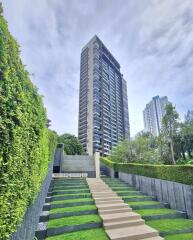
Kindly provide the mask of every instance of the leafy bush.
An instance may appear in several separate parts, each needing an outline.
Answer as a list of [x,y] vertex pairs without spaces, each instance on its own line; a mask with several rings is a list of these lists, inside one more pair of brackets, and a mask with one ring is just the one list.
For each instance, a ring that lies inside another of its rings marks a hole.
[[42,102],[42,98],[38,93],[37,89],[31,82],[28,74],[21,62],[19,55],[19,48],[16,42],[9,32],[6,21],[0,15],[0,238],[4,240],[9,238],[10,234],[15,231],[19,223],[21,222],[27,208],[33,201],[39,192],[41,184],[47,173],[49,162],[52,158],[56,140],[55,134],[46,128],[47,118],[45,109]]
[[116,163],[112,162],[106,158],[101,158],[101,162],[108,166],[116,171],[124,172],[126,173],[140,175],[144,176],[149,177],[165,180],[177,182],[190,185],[193,185],[193,165],[156,165],[131,163]]
[[83,147],[81,143],[79,141],[76,136],[69,134],[64,134],[58,137],[60,138],[58,139],[59,143],[63,143],[64,147],[64,152],[68,155],[74,155],[78,154],[79,155],[83,154]]

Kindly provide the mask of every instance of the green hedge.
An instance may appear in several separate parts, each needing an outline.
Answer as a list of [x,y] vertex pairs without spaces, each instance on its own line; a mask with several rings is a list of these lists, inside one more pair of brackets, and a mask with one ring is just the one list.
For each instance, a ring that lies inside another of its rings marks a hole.
[[105,165],[113,169],[113,170],[117,170],[117,163],[113,162],[106,157],[101,157],[100,160],[103,164],[104,162],[104,166]]
[[38,93],[37,89],[31,82],[28,73],[21,62],[19,48],[16,42],[9,32],[6,21],[0,15],[0,239],[9,239],[10,234],[15,231],[17,227],[21,222],[27,208],[35,199],[40,189],[41,184],[47,173],[49,163],[53,156],[53,152],[56,142],[56,134],[46,128],[47,118],[45,109],[43,105],[42,98]]
[[101,162],[108,166],[116,171],[124,172],[126,173],[140,175],[148,177],[154,178],[171,181],[191,185],[193,185],[193,165],[151,165],[147,164],[127,163],[114,163],[109,160],[106,158],[101,158]]

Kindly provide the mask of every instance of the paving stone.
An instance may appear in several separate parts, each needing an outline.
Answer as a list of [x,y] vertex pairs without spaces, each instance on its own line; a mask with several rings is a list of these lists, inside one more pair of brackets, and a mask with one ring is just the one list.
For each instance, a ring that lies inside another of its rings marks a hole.
[[121,228],[126,227],[134,226],[143,225],[145,224],[145,221],[141,219],[136,219],[138,220],[133,220],[127,221],[129,220],[121,221],[107,223],[103,223],[103,227],[104,226],[106,230],[113,229]]
[[121,228],[109,230],[106,230],[107,235],[108,235],[111,240],[137,240],[150,238],[154,237],[158,237],[159,235],[157,231],[153,229],[148,226],[144,225],[138,225],[140,226],[136,226]]
[[108,214],[101,215],[101,219],[102,218],[104,223],[111,222],[121,221],[128,220],[128,221],[131,220],[139,219],[142,217],[138,214],[133,212],[128,212],[124,213],[120,213]]

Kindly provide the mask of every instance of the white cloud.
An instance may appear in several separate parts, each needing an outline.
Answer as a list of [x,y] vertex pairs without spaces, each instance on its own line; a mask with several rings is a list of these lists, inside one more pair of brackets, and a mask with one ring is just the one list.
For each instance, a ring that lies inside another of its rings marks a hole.
[[91,1],[67,0],[36,0],[32,2],[25,0],[3,0],[5,11],[5,16],[9,23],[10,31],[16,38],[21,46],[22,52],[22,59],[30,72],[36,74],[32,79],[45,97],[44,99],[53,128],[61,133],[66,132],[77,134],[79,71],[81,49],[94,34],[98,34],[105,44],[121,64],[123,74],[128,83],[128,94],[130,113],[131,129],[132,135],[143,128],[142,111],[146,104],[155,95],[167,95],[171,101],[175,103],[182,116],[188,108],[192,108],[193,76],[192,64],[193,60],[193,49],[192,45],[193,33],[192,25],[193,21],[193,0],[132,0],[128,1],[120,0],[95,0]]

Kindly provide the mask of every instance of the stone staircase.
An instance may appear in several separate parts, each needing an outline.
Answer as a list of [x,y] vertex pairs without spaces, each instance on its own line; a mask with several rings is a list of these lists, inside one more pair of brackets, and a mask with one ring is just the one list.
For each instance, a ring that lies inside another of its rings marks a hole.
[[114,191],[100,179],[92,178],[87,178],[87,182],[88,184],[96,205],[98,209],[99,214],[103,221],[103,225],[108,236],[112,240],[139,240],[143,239],[148,240],[164,240],[159,236],[159,232],[150,227],[146,225],[144,221],[139,214],[132,211],[132,210]]

